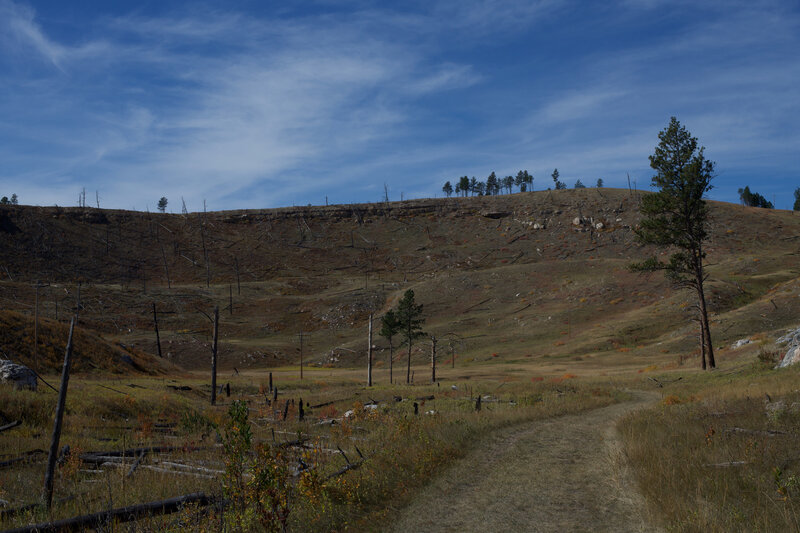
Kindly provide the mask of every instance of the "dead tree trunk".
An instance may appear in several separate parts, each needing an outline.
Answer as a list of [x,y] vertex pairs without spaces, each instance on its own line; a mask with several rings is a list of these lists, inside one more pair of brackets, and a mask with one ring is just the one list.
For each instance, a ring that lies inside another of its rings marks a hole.
[[304,335],[301,328],[299,335],[300,351],[300,380],[304,379],[303,378],[303,339]]
[[237,282],[237,293],[240,297],[241,293],[240,272],[239,267],[238,258],[234,256],[234,263],[235,271]]
[[66,400],[67,388],[69,380],[72,352],[72,344],[74,327],[76,320],[74,317],[71,322],[62,371],[62,376],[55,416],[53,431],[45,476],[44,493],[43,498],[47,509],[50,509],[52,502],[55,466],[58,455],[60,437],[61,433]]
[[159,332],[157,316],[156,305],[154,301],[152,305],[153,309],[153,313],[154,327],[156,337],[158,354],[159,358],[163,358],[160,341],[160,337]]
[[390,384],[393,384],[393,346],[391,337],[388,338],[389,342],[389,346],[390,350],[389,355],[389,362],[390,380]]
[[40,285],[37,279],[35,287],[35,301],[34,324],[34,343],[33,350],[34,368],[37,372],[39,371],[38,362],[38,320],[39,298],[39,293]]
[[160,244],[163,262],[164,266],[165,274],[168,285],[168,289],[171,289],[171,282],[169,274],[168,265],[166,256],[163,244]]
[[368,380],[368,386],[371,387],[372,385],[372,350],[373,340],[372,335],[373,315],[371,314],[369,315],[368,336],[368,364],[367,368]]
[[431,378],[431,383],[436,383],[436,348],[437,340],[435,336],[431,335],[431,369],[432,373]]
[[217,363],[218,333],[219,315],[219,311],[218,307],[214,307],[214,314],[213,337],[211,369],[211,406],[215,405],[216,399],[216,385]]

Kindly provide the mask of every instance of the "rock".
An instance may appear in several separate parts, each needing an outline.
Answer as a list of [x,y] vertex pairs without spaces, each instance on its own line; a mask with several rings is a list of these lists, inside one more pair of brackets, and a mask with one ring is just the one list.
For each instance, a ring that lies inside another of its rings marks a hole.
[[800,361],[800,328],[790,331],[785,335],[777,339],[775,343],[782,344],[788,343],[789,347],[786,353],[776,368],[783,368],[794,364]]
[[36,391],[38,384],[36,374],[29,368],[23,365],[12,362],[8,360],[0,360],[0,382],[9,383],[13,383],[16,390],[27,388]]
[[510,216],[511,212],[505,212],[495,211],[483,210],[481,212],[481,216],[492,219],[497,219],[504,218]]
[[776,343],[781,344],[789,343],[792,345],[800,345],[800,328],[790,331],[785,335],[777,339],[776,338]]
[[791,346],[781,361],[776,368],[782,368],[787,367],[796,363],[800,362],[800,345]]
[[595,229],[600,230],[604,228],[604,224],[601,222],[597,222],[595,225]]
[[737,341],[733,344],[731,346],[732,349],[737,349],[752,342],[750,339],[746,338],[745,339],[741,339]]
[[573,225],[575,226],[579,226],[583,223],[582,222],[580,217],[575,217],[572,222]]

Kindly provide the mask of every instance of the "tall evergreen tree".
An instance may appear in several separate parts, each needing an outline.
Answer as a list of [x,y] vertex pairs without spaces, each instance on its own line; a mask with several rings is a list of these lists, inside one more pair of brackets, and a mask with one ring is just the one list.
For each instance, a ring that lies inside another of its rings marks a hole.
[[704,291],[705,274],[703,264],[705,254],[703,243],[708,238],[707,229],[708,210],[703,197],[712,187],[710,183],[713,176],[714,163],[705,158],[703,146],[698,149],[697,140],[672,116],[669,125],[657,135],[660,141],[653,155],[649,156],[651,166],[657,173],[652,178],[652,186],[657,187],[657,192],[641,197],[640,209],[642,217],[640,226],[635,232],[639,242],[673,250],[668,262],[662,262],[655,256],[631,265],[631,270],[643,272],[663,271],[669,279],[681,287],[693,289],[697,297],[698,320],[701,326],[701,346],[702,368],[706,369],[706,354],[710,368],[716,367],[708,320],[708,313]]
[[470,191],[471,195],[472,195],[476,194],[477,190],[477,185],[478,181],[474,175],[470,180]]
[[168,203],[168,201],[166,197],[161,197],[159,201],[158,202],[157,207],[160,212],[164,213]]
[[415,299],[414,291],[409,289],[404,294],[398,304],[396,315],[397,322],[399,326],[399,331],[404,338],[408,348],[407,369],[406,383],[410,383],[411,353],[414,340],[424,335],[422,330],[423,318],[421,318],[423,306],[422,304],[416,304]]

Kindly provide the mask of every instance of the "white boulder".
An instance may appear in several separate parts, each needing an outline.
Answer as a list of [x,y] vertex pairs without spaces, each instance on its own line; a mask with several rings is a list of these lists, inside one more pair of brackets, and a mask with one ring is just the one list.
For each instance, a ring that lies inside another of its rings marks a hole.
[[16,390],[27,388],[36,391],[38,383],[36,374],[29,368],[23,365],[0,359],[0,382],[7,383],[13,383]]

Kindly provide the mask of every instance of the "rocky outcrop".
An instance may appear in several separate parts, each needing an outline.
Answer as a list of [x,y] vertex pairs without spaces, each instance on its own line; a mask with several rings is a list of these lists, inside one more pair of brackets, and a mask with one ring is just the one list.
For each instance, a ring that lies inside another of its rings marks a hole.
[[0,359],[0,382],[5,383],[13,383],[16,390],[27,388],[33,390],[37,390],[37,376],[31,369],[23,365]]
[[788,344],[788,349],[785,355],[779,364],[778,368],[786,367],[794,364],[800,361],[800,327],[775,340],[779,344]]

